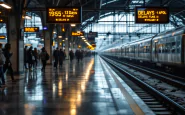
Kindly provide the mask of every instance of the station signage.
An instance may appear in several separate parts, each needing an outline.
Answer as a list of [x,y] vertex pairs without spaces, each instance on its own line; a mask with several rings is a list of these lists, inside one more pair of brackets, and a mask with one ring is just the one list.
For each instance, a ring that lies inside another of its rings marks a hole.
[[24,27],[24,32],[39,32],[39,27]]
[[80,31],[77,32],[76,30],[74,33],[74,30],[71,34],[71,36],[84,36],[84,32]]
[[149,23],[162,24],[169,23],[169,11],[168,7],[135,7],[135,23]]
[[57,7],[48,7],[46,10],[46,22],[49,23],[81,23],[81,16],[82,18],[81,13],[82,15],[81,7],[63,7],[65,8]]
[[0,34],[0,39],[5,39],[6,37],[7,36],[1,35]]

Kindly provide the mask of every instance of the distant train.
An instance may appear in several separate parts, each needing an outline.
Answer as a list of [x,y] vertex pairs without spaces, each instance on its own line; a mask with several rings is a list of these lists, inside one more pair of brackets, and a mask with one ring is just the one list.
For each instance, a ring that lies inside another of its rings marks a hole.
[[144,63],[150,63],[154,64],[158,66],[172,68],[184,68],[185,66],[185,27],[181,27],[168,31],[160,33],[157,35],[153,37],[144,39],[140,39],[136,41],[134,41],[120,45],[121,46],[112,47],[105,49],[101,52],[100,53],[100,54],[118,57],[118,58],[122,58],[132,60],[138,61]]

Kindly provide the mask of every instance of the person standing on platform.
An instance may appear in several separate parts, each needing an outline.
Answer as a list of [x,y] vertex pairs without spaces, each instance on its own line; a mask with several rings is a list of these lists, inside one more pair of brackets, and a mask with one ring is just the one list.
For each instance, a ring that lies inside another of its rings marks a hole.
[[53,53],[54,61],[54,67],[57,69],[59,61],[59,51],[57,46],[56,51],[55,49]]
[[3,67],[4,73],[8,70],[9,71],[11,76],[12,82],[15,82],[13,69],[12,68],[12,64],[10,60],[10,59],[13,54],[14,53],[10,53],[11,48],[11,44],[7,43],[6,45],[5,43],[5,46],[3,50],[4,55],[6,59],[5,63]]
[[46,63],[48,59],[47,58],[48,55],[44,47],[43,46],[42,51],[40,54],[40,58],[42,62],[42,67],[41,71],[45,72],[43,71],[45,71]]
[[33,54],[33,50],[32,52],[33,47],[31,46],[28,51],[28,60],[29,66],[29,70],[32,71],[32,69],[34,62],[35,58]]
[[70,61],[71,63],[74,57],[74,54],[72,50],[71,49],[69,53],[70,59]]
[[78,50],[76,50],[75,55],[77,59],[78,64],[79,63],[80,57],[80,51]]
[[34,61],[34,66],[36,69],[37,65],[38,61],[37,63],[38,58],[38,54],[37,47],[36,49],[35,47],[33,52],[35,60]]
[[60,48],[59,55],[59,67],[62,68],[63,62],[64,58],[65,60],[65,55],[63,50],[61,49]]
[[2,50],[2,44],[0,42],[0,76],[2,83],[1,82],[0,87],[3,85],[5,85],[5,81],[3,69],[3,65],[5,64],[5,57]]
[[27,50],[27,46],[25,46],[24,51],[24,65],[25,69],[28,69],[27,65],[28,61]]
[[80,50],[79,55],[81,62],[83,59],[83,52],[84,54],[83,50]]

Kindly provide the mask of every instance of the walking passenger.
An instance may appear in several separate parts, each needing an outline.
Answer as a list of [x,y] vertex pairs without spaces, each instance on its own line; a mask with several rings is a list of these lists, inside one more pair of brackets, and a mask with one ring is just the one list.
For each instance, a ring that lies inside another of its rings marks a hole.
[[76,50],[75,55],[77,59],[78,64],[79,63],[80,57],[80,51],[78,50]]
[[43,71],[44,73],[45,69],[47,60],[47,55],[48,55],[44,47],[42,49],[42,53],[41,51],[40,56],[42,63],[42,67],[41,71]]
[[71,49],[69,53],[70,59],[70,61],[71,63],[74,57],[74,54],[72,50]]
[[37,48],[34,48],[33,54],[35,59],[34,62],[34,66],[36,69],[37,66],[37,62],[38,64],[37,59],[38,61],[38,55]]
[[31,46],[28,51],[28,60],[29,66],[29,70],[32,71],[32,69],[35,58],[33,54],[33,50],[32,52],[33,47]]
[[81,62],[83,59],[83,52],[84,54],[83,50],[81,50],[79,51],[79,55]]
[[27,50],[27,46],[25,46],[24,51],[24,65],[25,69],[28,69],[27,65],[28,61]]
[[57,46],[56,51],[55,49],[53,53],[54,61],[54,67],[57,69],[59,61],[59,51]]
[[5,57],[2,50],[2,44],[0,42],[0,74],[1,82],[0,87],[3,85],[5,85],[5,81],[4,77],[3,66],[5,63]]
[[12,64],[10,60],[10,59],[13,54],[14,53],[10,53],[11,48],[11,44],[7,43],[6,45],[5,43],[5,46],[3,50],[4,55],[6,59],[5,63],[3,67],[4,73],[8,70],[9,71],[11,76],[12,82],[15,82],[13,69],[12,68]]
[[65,59],[65,55],[62,49],[60,49],[59,54],[59,67],[61,68],[63,64],[63,60]]

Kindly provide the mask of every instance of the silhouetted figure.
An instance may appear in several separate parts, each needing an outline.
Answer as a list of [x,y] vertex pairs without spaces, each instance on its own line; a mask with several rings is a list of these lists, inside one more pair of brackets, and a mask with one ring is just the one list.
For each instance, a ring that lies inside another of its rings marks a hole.
[[11,48],[11,44],[8,43],[6,44],[5,45],[3,52],[6,59],[5,63],[3,67],[4,71],[4,73],[8,70],[11,76],[12,82],[15,82],[14,77],[14,73],[12,68],[12,64],[10,60],[10,59],[13,54],[14,53],[10,53]]
[[25,46],[24,51],[24,65],[25,69],[28,69],[27,65],[28,61],[27,48],[27,46]]
[[62,67],[63,63],[64,58],[65,60],[65,55],[63,50],[61,49],[60,48],[59,55],[59,66]]
[[69,53],[70,59],[71,63],[74,58],[74,54],[72,50],[71,49]]
[[1,86],[1,85],[5,85],[4,73],[3,68],[4,63],[5,65],[5,60],[6,60],[2,50],[2,44],[0,42],[0,76],[2,83],[1,81],[0,88]]
[[34,62],[35,58],[32,50],[34,48],[31,46],[28,51],[28,58],[29,70],[32,71],[32,69]]
[[54,49],[53,55],[54,59],[54,67],[57,69],[59,61],[59,51],[57,47],[55,51]]
[[79,63],[80,57],[80,51],[78,50],[76,50],[75,55],[77,59],[78,64]]
[[47,60],[46,57],[47,53],[44,47],[42,49],[42,53],[41,51],[40,56],[42,63],[42,69],[41,69],[44,73],[45,69]]

